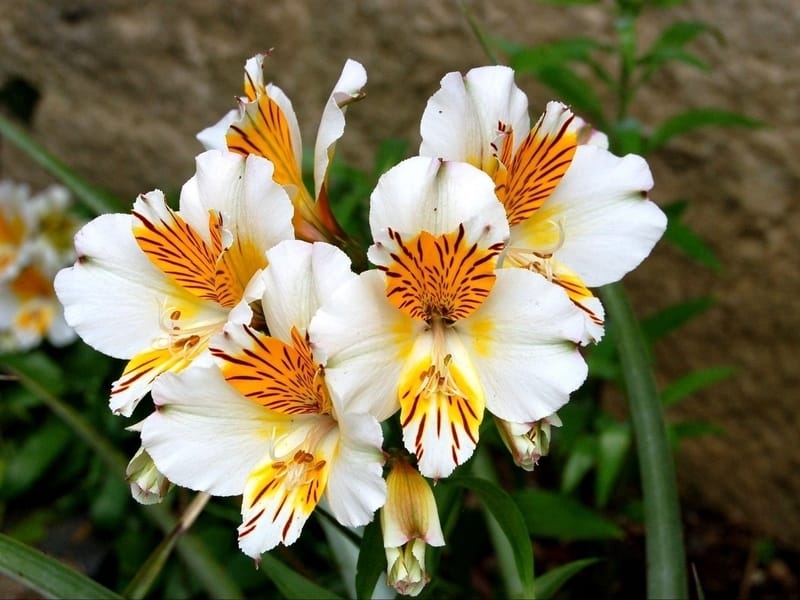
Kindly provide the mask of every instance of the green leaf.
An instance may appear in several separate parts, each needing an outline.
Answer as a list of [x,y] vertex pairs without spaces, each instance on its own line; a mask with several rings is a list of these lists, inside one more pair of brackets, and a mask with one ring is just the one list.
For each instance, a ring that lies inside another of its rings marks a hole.
[[627,458],[632,440],[631,424],[612,421],[604,425],[598,436],[597,469],[595,483],[595,495],[597,506],[604,507],[607,503]]
[[678,21],[673,23],[663,30],[660,36],[653,44],[648,52],[642,60],[646,59],[648,55],[657,54],[659,50],[666,48],[682,47],[694,40],[699,35],[703,33],[712,33],[720,42],[723,39],[721,31],[717,28],[707,23],[699,21]]
[[713,297],[703,297],[672,305],[643,319],[641,323],[642,331],[651,342],[655,341],[674,331],[692,319],[704,313],[717,303]]
[[726,379],[734,375],[737,371],[736,367],[726,366],[719,366],[710,368],[696,370],[672,382],[663,389],[661,393],[661,399],[662,405],[666,407],[674,405],[680,402],[684,399],[718,382]]
[[641,78],[641,82],[645,82],[657,71],[669,62],[676,61],[685,63],[705,71],[709,70],[708,65],[701,59],[693,53],[688,51],[685,47],[702,33],[712,33],[722,42],[722,35],[720,31],[709,24],[697,21],[678,21],[667,27],[644,55],[639,58],[637,62],[643,67],[644,73]]
[[587,540],[618,539],[623,536],[622,530],[606,518],[567,495],[536,489],[527,489],[515,493],[514,499],[524,517],[528,532],[535,537],[557,538],[563,540]]
[[568,38],[549,43],[526,47],[508,47],[510,64],[517,72],[534,72],[545,66],[557,66],[572,62],[592,63],[592,53],[598,50],[607,50],[608,47],[590,38]]
[[11,371],[23,372],[49,392],[56,395],[62,393],[65,387],[64,374],[60,367],[48,355],[41,351],[0,355],[0,370],[7,366]]
[[625,118],[612,124],[608,131],[610,147],[617,155],[636,154],[643,154],[644,140],[640,122],[632,118]]
[[47,598],[64,598],[103,599],[120,598],[120,596],[96,582],[56,560],[3,534],[0,534],[0,572]]
[[125,205],[121,200],[110,193],[92,185],[58,159],[48,152],[22,129],[4,117],[0,114],[0,134],[25,153],[35,162],[41,166],[73,192],[78,199],[95,214],[121,211]]
[[587,558],[573,561],[560,566],[553,569],[544,574],[537,577],[535,585],[535,598],[541,600],[545,600],[555,596],[559,589],[573,577],[587,567],[599,562],[599,558]]
[[26,491],[47,472],[50,467],[59,459],[72,438],[70,432],[62,423],[51,418],[35,431],[26,437],[24,441],[12,455],[7,466],[0,494],[4,499],[20,495]]
[[724,432],[724,428],[717,424],[699,420],[697,421],[683,421],[669,425],[668,432],[670,443],[675,447],[682,439],[712,435],[718,435]]
[[664,145],[672,138],[703,127],[747,127],[752,128],[764,126],[762,122],[731,111],[715,109],[690,109],[666,120],[656,129],[647,142],[647,154],[651,153]]
[[523,597],[533,597],[533,586],[534,582],[533,567],[533,553],[530,540],[523,515],[515,502],[503,489],[489,481],[476,477],[459,476],[449,478],[440,482],[467,488],[476,494],[495,519],[502,529],[512,548],[519,577],[522,584]]
[[597,455],[597,444],[595,438],[589,435],[583,435],[576,440],[574,445],[571,449],[570,453],[562,472],[561,484],[560,488],[562,493],[569,493],[575,490],[582,480],[588,473],[595,464]]
[[387,565],[380,524],[380,520],[376,518],[365,527],[358,557],[355,579],[357,598],[371,598],[376,585],[381,574],[386,571]]
[[375,154],[373,173],[373,178],[376,180],[388,170],[404,159],[406,155],[408,144],[407,140],[399,138],[388,138],[381,142]]
[[304,577],[267,552],[262,555],[260,567],[267,576],[273,582],[284,597],[291,600],[319,600],[340,598],[336,594]]
[[688,225],[678,221],[669,221],[664,235],[664,239],[671,243],[688,257],[693,260],[717,273],[721,272],[723,268],[722,264],[715,254],[705,242],[702,238],[697,235]]
[[533,71],[534,76],[544,84],[551,88],[559,99],[565,103],[570,105],[574,112],[580,115],[602,129],[605,122],[603,115],[602,103],[592,87],[585,79],[575,73],[571,68],[561,65],[545,64]]
[[626,394],[635,437],[644,505],[646,535],[647,597],[688,597],[688,586],[685,567],[686,561],[674,464],[646,339],[630,305],[622,285],[618,283],[604,286],[600,292],[609,320],[615,323]]

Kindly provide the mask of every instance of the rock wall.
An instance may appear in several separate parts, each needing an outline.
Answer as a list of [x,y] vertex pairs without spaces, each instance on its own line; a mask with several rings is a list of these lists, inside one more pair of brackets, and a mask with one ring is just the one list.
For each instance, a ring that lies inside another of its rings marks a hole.
[[[654,200],[691,199],[687,219],[715,250],[726,267],[719,276],[693,264],[664,243],[628,281],[638,311],[643,315],[679,301],[711,294],[719,303],[709,312],[659,345],[659,378],[664,382],[691,369],[720,365],[736,365],[739,374],[681,406],[671,417],[702,419],[721,425],[726,432],[684,443],[679,458],[679,473],[686,502],[703,502],[763,534],[800,548],[800,464],[797,355],[798,351],[800,272],[795,252],[800,245],[800,212],[796,198],[800,176],[800,45],[800,13],[794,0],[692,0],[683,6],[652,13],[640,23],[643,39],[652,39],[660,24],[678,16],[716,24],[728,41],[723,46],[708,35],[694,44],[713,69],[707,75],[677,64],[654,79],[632,108],[636,118],[653,124],[683,108],[712,106],[739,111],[768,123],[762,130],[707,130],[678,140],[650,158],[656,181]],[[392,136],[407,137],[416,148],[420,114],[443,73],[487,63],[455,3],[424,0],[283,0],[272,2],[237,0],[172,1],[4,0],[0,31],[0,86],[24,80],[42,95],[29,128],[35,139],[90,180],[128,198],[156,187],[175,192],[193,172],[193,156],[201,150],[193,135],[229,109],[241,88],[243,60],[255,53],[275,48],[268,75],[292,97],[306,142],[311,145],[322,106],[347,56],[363,61],[369,74],[368,98],[351,109],[340,150],[349,161],[367,167],[379,140]],[[522,44],[578,35],[611,37],[610,0],[596,6],[557,8],[523,0],[472,1],[467,4],[487,32]],[[0,175],[44,185],[48,177],[5,142],[0,147]],[[551,96],[533,80],[519,79],[535,107],[542,107]]]

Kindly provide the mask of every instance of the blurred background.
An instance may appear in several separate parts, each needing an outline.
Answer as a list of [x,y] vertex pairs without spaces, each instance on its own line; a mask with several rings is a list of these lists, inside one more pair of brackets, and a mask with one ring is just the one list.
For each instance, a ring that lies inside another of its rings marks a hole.
[[[657,181],[651,197],[661,205],[687,200],[682,219],[715,253],[721,269],[706,268],[665,242],[660,244],[643,266],[625,281],[638,315],[648,316],[675,305],[708,300],[704,313],[664,336],[654,348],[658,378],[663,384],[697,369],[732,367],[734,373],[668,410],[668,420],[712,423],[716,432],[684,438],[676,456],[690,554],[716,553],[721,561],[731,540],[748,551],[727,569],[753,569],[755,548],[773,545],[789,553],[800,552],[800,370],[797,365],[800,348],[800,207],[797,196],[800,188],[800,7],[795,0],[690,0],[643,13],[638,22],[640,44],[645,48],[671,20],[701,21],[718,30],[694,37],[688,47],[707,64],[707,71],[677,60],[655,74],[639,92],[629,111],[645,133],[680,110],[711,107],[736,112],[764,123],[761,127],[702,128],[669,141],[647,157]],[[86,179],[132,202],[138,193],[158,188],[175,194],[194,171],[193,157],[203,149],[193,136],[230,109],[241,90],[244,61],[253,54],[274,49],[265,74],[292,98],[306,145],[312,145],[321,109],[348,56],[362,62],[368,71],[367,98],[349,108],[347,128],[337,150],[340,159],[356,168],[371,169],[379,142],[388,138],[407,139],[409,155],[419,146],[419,120],[427,100],[446,73],[489,63],[458,3],[423,0],[278,0],[270,2],[239,0],[151,1],[3,0],[0,25],[0,111],[15,118],[31,136]],[[562,6],[524,0],[469,1],[463,4],[502,58],[504,49],[541,44],[576,36],[612,41],[614,35],[613,2]],[[42,187],[53,180],[14,146],[0,139],[0,176]],[[528,93],[533,119],[556,94],[532,74],[520,72],[517,82]],[[762,565],[780,571],[786,593],[798,594],[795,564],[787,559]],[[613,391],[601,398],[612,414],[623,415],[624,405]],[[612,100],[598,87],[600,102]]]

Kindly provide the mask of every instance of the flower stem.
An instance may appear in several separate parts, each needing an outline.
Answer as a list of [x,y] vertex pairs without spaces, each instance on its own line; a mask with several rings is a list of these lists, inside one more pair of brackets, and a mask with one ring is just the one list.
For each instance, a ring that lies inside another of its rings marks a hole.
[[649,350],[621,283],[616,283],[601,288],[601,297],[619,336],[618,348],[636,441],[643,495],[646,533],[647,596],[651,598],[687,598],[688,594],[683,538],[675,471],[657,388],[649,356]]
[[161,572],[177,542],[190,527],[202,511],[210,497],[207,493],[198,493],[187,507],[172,530],[162,541],[150,555],[123,592],[123,597],[138,600],[144,598],[150,590],[157,577]]

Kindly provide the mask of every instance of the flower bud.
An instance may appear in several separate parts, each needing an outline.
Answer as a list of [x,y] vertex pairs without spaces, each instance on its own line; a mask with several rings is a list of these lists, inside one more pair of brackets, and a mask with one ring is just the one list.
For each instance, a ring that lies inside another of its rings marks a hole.
[[387,500],[381,511],[381,524],[388,566],[387,575],[388,583],[402,594],[415,596],[419,594],[429,579],[425,566],[425,553],[426,545],[441,546],[445,543],[441,529],[437,509],[432,491],[427,481],[406,460],[397,460],[387,478]]
[[495,417],[496,424],[502,440],[510,452],[516,465],[527,471],[532,471],[537,464],[540,457],[548,454],[551,436],[551,426],[561,426],[562,422],[556,413],[539,420],[528,423],[519,423],[507,421]]
[[161,502],[169,490],[171,483],[164,475],[159,472],[150,456],[141,446],[129,463],[126,470],[126,478],[130,485],[131,493],[134,499],[140,503],[147,505]]

